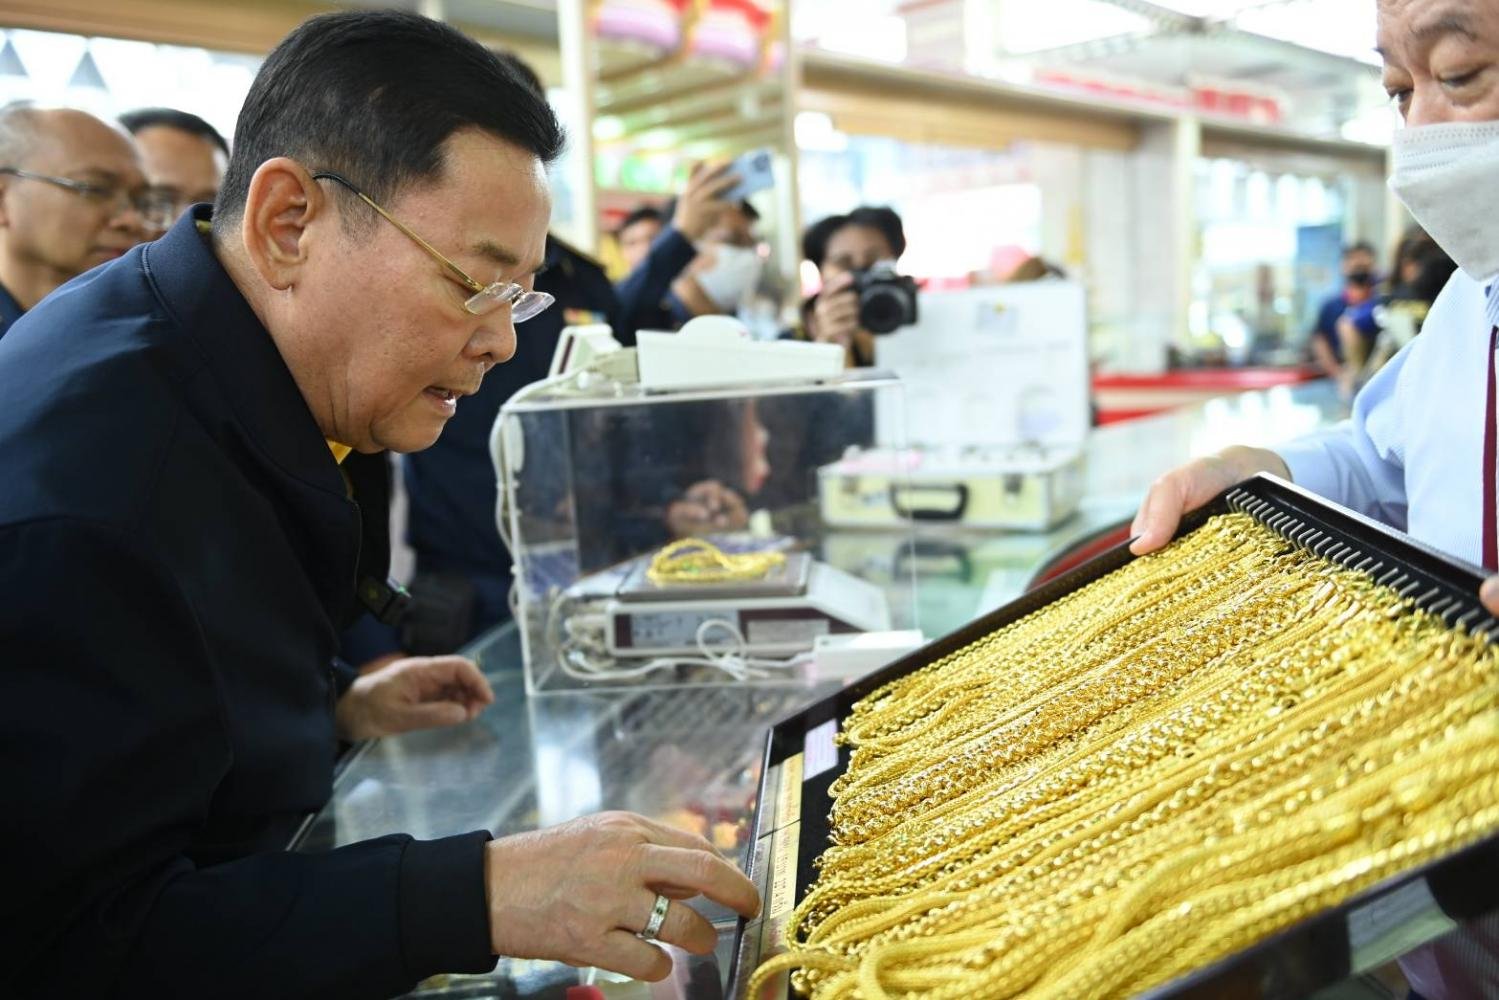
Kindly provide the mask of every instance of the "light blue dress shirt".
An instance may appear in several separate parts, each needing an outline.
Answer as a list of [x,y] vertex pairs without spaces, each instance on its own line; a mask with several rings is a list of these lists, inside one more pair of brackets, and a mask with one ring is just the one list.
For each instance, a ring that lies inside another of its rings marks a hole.
[[[1357,396],[1350,421],[1278,449],[1297,485],[1406,532],[1416,539],[1475,565],[1482,563],[1483,457],[1492,327],[1499,324],[1499,282],[1488,290],[1457,270],[1433,306],[1418,337],[1386,364]],[[1463,1000],[1468,997],[1499,996],[1499,918],[1489,917],[1402,958],[1400,964],[1412,987],[1426,1000]]]
[[1488,386],[1490,332],[1499,317],[1499,295],[1489,304],[1483,287],[1458,270],[1432,306],[1420,335],[1381,369],[1356,397],[1350,421],[1277,449],[1297,485],[1406,532],[1416,539],[1474,565],[1480,564],[1483,509],[1483,443]]

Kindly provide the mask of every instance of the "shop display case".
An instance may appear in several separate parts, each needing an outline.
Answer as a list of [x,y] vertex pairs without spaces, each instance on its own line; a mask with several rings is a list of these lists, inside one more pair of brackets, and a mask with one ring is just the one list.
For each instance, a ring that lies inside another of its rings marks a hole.
[[816,501],[818,468],[873,440],[875,417],[900,413],[902,386],[893,378],[875,373],[842,375],[819,383],[661,393],[608,381],[590,383],[578,378],[540,384],[505,405],[491,440],[500,487],[500,530],[515,559],[515,611],[522,630],[528,691],[533,694],[605,688],[637,689],[701,684],[805,682],[813,643],[818,635],[909,628],[915,618],[910,604],[818,557],[816,547],[826,528]]

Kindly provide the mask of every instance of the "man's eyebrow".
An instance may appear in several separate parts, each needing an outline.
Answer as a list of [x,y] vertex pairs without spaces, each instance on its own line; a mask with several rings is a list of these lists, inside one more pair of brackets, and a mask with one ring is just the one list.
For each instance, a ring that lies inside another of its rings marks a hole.
[[[523,265],[518,254],[490,240],[480,240],[473,245],[473,252],[493,262],[509,273]],[[544,262],[530,269],[527,273],[533,275],[539,274],[545,270],[546,266]]]
[[480,240],[473,245],[473,252],[495,263],[507,268],[514,268],[520,265],[521,261],[518,255],[507,248],[488,240]]
[[1471,41],[1478,41],[1478,36],[1469,18],[1461,11],[1449,9],[1444,11],[1439,11],[1434,15],[1424,20],[1411,29],[1411,37],[1418,42],[1430,42],[1452,34],[1460,35]]
[[91,180],[97,180],[106,183],[118,184],[122,181],[123,175],[116,171],[106,168],[85,165],[77,168],[73,172],[87,177]]

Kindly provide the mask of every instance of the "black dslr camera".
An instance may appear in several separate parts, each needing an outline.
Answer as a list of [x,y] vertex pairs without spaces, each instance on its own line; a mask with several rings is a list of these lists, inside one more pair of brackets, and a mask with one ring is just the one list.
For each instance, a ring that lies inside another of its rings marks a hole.
[[917,320],[917,285],[912,277],[896,274],[893,263],[881,262],[854,274],[853,288],[859,298],[859,323],[862,328],[876,335],[889,334],[898,328],[915,324]]

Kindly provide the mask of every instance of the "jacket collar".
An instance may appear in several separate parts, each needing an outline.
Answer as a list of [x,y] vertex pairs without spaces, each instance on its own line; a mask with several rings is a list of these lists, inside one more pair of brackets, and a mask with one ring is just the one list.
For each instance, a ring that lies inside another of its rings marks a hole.
[[198,231],[198,220],[208,221],[210,206],[198,205],[175,224],[160,240],[142,247],[142,267],[156,294],[178,325],[200,349],[239,420],[270,461],[286,473],[313,487],[344,496],[343,484],[338,467],[296,383],[272,339],[213,252],[209,238]]
[[160,240],[142,247],[141,267],[162,306],[198,350],[257,461],[279,480],[280,499],[295,509],[296,527],[306,532],[296,541],[306,568],[332,618],[336,621],[352,598],[359,543],[358,509],[350,502],[339,467],[291,373],[271,337],[212,250],[209,238],[197,230],[199,220],[208,220],[210,206],[200,204],[184,216]]

